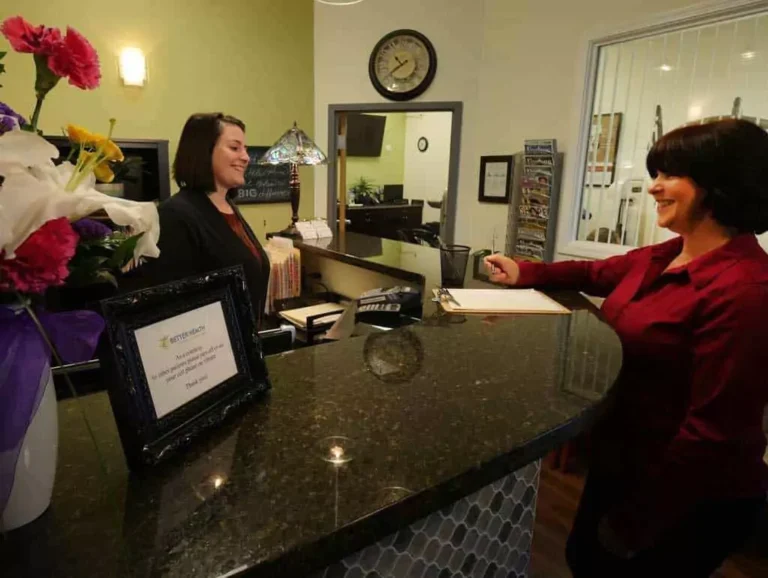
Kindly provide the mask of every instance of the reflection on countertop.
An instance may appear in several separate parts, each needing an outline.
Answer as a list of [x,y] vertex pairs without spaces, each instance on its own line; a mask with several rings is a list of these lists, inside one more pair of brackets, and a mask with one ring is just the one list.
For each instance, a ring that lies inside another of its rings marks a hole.
[[[524,315],[492,318],[433,315],[411,327],[287,353],[267,360],[274,388],[271,393],[169,463],[142,476],[128,473],[106,393],[60,403],[61,450],[53,506],[42,518],[0,542],[0,556],[9,576],[217,577],[237,569],[249,569],[254,576],[301,575],[323,567],[533,461],[588,425],[620,370],[621,348],[615,333],[588,310],[578,310],[569,315]],[[83,411],[95,436],[97,452],[82,417]]]

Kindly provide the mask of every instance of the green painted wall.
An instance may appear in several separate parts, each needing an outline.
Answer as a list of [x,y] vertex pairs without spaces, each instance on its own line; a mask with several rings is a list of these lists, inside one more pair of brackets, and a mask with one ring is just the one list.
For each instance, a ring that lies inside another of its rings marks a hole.
[[382,186],[386,184],[402,184],[404,180],[406,115],[402,113],[392,113],[381,115],[387,117],[381,155],[380,157],[347,157],[347,191],[362,177],[373,181],[376,186]]
[[[96,91],[83,92],[62,82],[48,95],[39,124],[46,134],[59,134],[62,125],[70,122],[83,125],[94,131],[105,132],[110,116],[118,119],[115,138],[146,138],[169,139],[172,160],[182,127],[190,113],[221,111],[240,117],[247,125],[247,143],[254,145],[271,145],[295,120],[311,137],[314,125],[313,0],[231,0],[221,3],[204,0],[140,0],[106,3],[95,0],[82,0],[76,3],[44,0],[2,0],[0,19],[19,14],[33,23],[64,28],[70,24],[89,39],[100,55],[103,82]],[[0,79],[0,99],[24,114],[30,114],[34,105],[34,67],[31,55],[9,52],[5,59],[7,74]],[[124,87],[119,79],[117,60],[120,48],[132,45],[143,50],[147,56],[148,81],[144,88]],[[243,213],[262,239],[265,231],[283,229],[290,220],[289,204],[245,206]],[[304,218],[313,215],[313,170],[301,168],[302,190],[301,214]],[[11,50],[6,40],[0,36],[0,50]]]

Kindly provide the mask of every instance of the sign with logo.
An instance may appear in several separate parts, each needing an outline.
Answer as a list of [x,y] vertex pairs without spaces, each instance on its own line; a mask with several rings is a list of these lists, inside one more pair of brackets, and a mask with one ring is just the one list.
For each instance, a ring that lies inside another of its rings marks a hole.
[[265,392],[270,387],[243,269],[239,266],[112,298],[102,302],[113,356],[102,363],[111,375],[109,391],[112,406],[129,466],[138,469],[158,462],[179,449],[205,430],[221,422],[235,408]]
[[217,302],[187,312],[177,316],[136,330],[135,335],[149,389],[157,417],[162,417],[237,374],[237,368],[227,330],[221,302]]

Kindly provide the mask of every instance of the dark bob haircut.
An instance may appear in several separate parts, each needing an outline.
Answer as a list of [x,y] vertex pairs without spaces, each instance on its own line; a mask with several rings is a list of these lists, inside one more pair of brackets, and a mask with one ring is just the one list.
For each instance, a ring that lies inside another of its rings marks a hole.
[[751,233],[760,234],[768,230],[768,133],[753,123],[739,119],[727,119],[699,125],[686,126],[672,131],[659,139],[648,153],[646,164],[648,171],[653,178],[660,172],[666,175],[691,178],[704,192],[703,205],[710,210],[714,219],[723,226],[734,229],[740,233]]
[[225,124],[236,125],[245,132],[245,124],[237,118],[220,113],[199,113],[189,117],[184,126],[181,135],[173,166],[173,175],[178,186],[209,193],[215,191],[215,186],[212,165],[212,156],[215,145]]

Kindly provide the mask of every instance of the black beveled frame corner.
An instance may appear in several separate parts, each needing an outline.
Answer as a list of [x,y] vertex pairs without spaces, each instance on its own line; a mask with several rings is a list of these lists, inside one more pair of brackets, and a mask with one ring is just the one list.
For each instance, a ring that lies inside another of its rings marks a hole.
[[[264,393],[271,387],[242,266],[237,266],[114,297],[101,302],[112,354],[106,360],[110,400],[129,467],[136,469],[155,464],[185,445],[205,430],[222,422],[231,411]],[[237,368],[237,374],[159,419],[156,415],[135,336],[135,330],[216,302],[221,303]]]
[[[495,155],[493,156],[481,156],[480,160],[479,183],[478,202],[505,204],[509,204],[514,171],[514,155]],[[485,195],[485,168],[487,163],[503,162],[507,164],[507,173],[504,197],[489,197]]]

